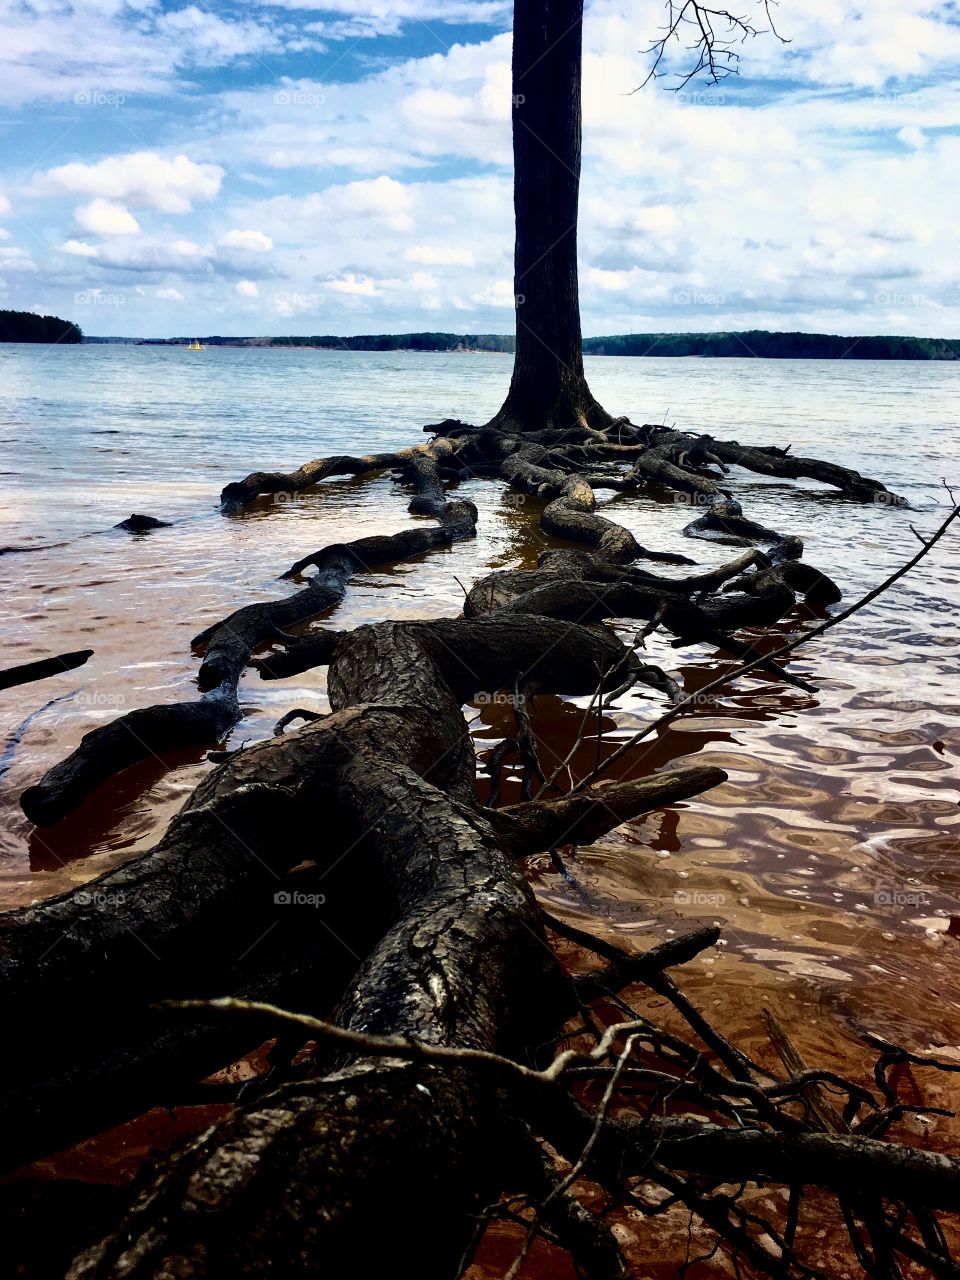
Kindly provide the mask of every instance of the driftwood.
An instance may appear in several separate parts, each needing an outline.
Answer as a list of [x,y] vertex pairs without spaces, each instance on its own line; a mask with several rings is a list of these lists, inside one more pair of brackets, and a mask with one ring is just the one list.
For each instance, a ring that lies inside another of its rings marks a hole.
[[[111,1014],[103,1088],[95,1083],[95,1054],[57,1033],[58,1063],[50,1067],[44,1033],[20,1065],[8,1068],[10,1165],[195,1088],[199,1078],[281,1027],[270,1074],[220,1122],[165,1160],[117,1228],[72,1264],[71,1277],[316,1274],[332,1256],[363,1255],[363,1273],[380,1274],[413,1257],[422,1277],[458,1275],[477,1229],[508,1190],[525,1198],[529,1239],[547,1230],[595,1277],[628,1274],[611,1232],[570,1194],[581,1173],[599,1183],[614,1201],[639,1206],[638,1177],[697,1213],[728,1250],[770,1276],[818,1275],[800,1256],[794,1230],[743,1214],[718,1183],[776,1180],[827,1189],[849,1215],[856,1254],[871,1246],[943,1269],[944,1242],[932,1214],[957,1205],[960,1164],[879,1138],[905,1109],[885,1077],[880,1098],[824,1070],[764,1074],[689,1004],[663,971],[716,941],[703,929],[637,957],[542,916],[523,875],[523,856],[592,840],[650,808],[690,799],[724,779],[723,771],[696,767],[610,781],[545,778],[536,757],[536,694],[588,695],[598,708],[639,681],[669,700],[665,720],[684,713],[685,699],[668,673],[643,662],[603,621],[630,616],[670,632],[679,644],[701,643],[744,658],[744,667],[811,688],[783,666],[736,634],[784,619],[801,595],[819,607],[840,598],[834,582],[802,560],[803,546],[721,506],[750,547],[716,569],[663,575],[635,566],[640,558],[691,562],[640,547],[624,528],[596,513],[595,488],[653,484],[727,501],[730,466],[822,480],[858,500],[884,500],[884,487],[839,467],[600,416],[566,430],[522,433],[444,422],[432,442],[392,454],[319,460],[288,474],[258,472],[224,491],[224,511],[238,513],[260,494],[304,491],[327,477],[389,469],[414,490],[409,509],[439,523],[305,554],[283,576],[317,575],[282,601],[247,606],[200,634],[202,703],[223,700],[234,723],[237,680],[249,664],[271,680],[327,664],[331,714],[289,713],[272,739],[228,756],[197,789],[155,848],[73,894],[0,917],[0,1008],[14,1030],[32,1019],[61,1033],[93,997]],[[476,510],[447,496],[444,481],[466,474],[500,475],[514,488],[545,498],[543,531],[581,545],[545,553],[536,571],[499,570],[467,589],[463,618],[389,623],[291,638],[286,629],[337,604],[356,569],[414,555],[473,533]],[[217,954],[226,936],[258,927],[304,861],[308,884],[364,958],[354,973],[337,972],[309,927],[296,929],[239,973],[224,973]],[[124,763],[109,738],[131,732],[125,716],[48,774],[23,807],[53,821]],[[474,755],[461,704],[506,690],[518,727],[491,769],[491,805],[477,804]],[[644,981],[673,1004],[692,1031],[684,1041],[631,1014],[619,992]],[[548,946],[553,929],[598,953],[604,966],[572,986]],[[814,1085],[844,1094],[846,1133],[818,1132],[805,1105]],[[515,749],[529,800],[498,808],[499,770]],[[595,1044],[544,1062],[542,1047],[572,1015],[571,1035],[594,1031]],[[603,998],[630,1017],[601,1036],[584,1001]],[[244,999],[187,1001],[181,1012],[153,1006],[218,987]],[[713,1118],[705,1123],[662,1113],[666,1095]],[[586,1106],[574,1084],[585,1079],[603,1087],[600,1109]],[[640,1108],[638,1118],[606,1112],[616,1090]],[[543,1139],[567,1162],[565,1175],[543,1159]],[[300,1066],[289,1065],[306,1042],[317,1046]]]

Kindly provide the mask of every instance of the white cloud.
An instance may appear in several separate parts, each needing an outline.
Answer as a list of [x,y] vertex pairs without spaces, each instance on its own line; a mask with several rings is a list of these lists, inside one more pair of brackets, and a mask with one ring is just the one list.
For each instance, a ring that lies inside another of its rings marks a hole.
[[489,287],[481,290],[473,295],[473,301],[478,304],[491,307],[514,310],[515,306],[514,282],[512,278],[502,278],[492,282]]
[[[928,0],[815,0],[779,14],[789,46],[764,37],[744,44],[741,78],[672,95],[652,86],[633,94],[646,69],[638,50],[663,21],[663,0],[592,0],[585,15],[584,158],[579,241],[584,332],[748,326],[960,332],[951,211],[960,195],[960,86],[948,66],[960,58],[960,28]],[[32,192],[58,199],[40,214],[81,282],[148,280],[182,292],[211,318],[198,324],[226,328],[230,314],[290,317],[292,330],[339,332],[418,328],[511,329],[513,318],[509,34],[412,57],[360,61],[343,44],[326,60],[270,58],[271,77],[254,69],[245,88],[222,92],[194,78],[186,111],[175,97],[156,134],[178,145],[156,151],[150,131],[140,152],[60,166],[36,180]],[[171,11],[151,2],[123,20],[118,0],[83,0],[100,47],[75,24],[80,0],[44,0],[46,47],[22,31],[24,6],[11,9],[12,57],[20,69],[11,93],[67,75],[40,52],[69,42],[83,86],[174,83],[184,67],[253,59],[272,37],[286,49],[408,30],[418,21],[509,20],[509,5],[450,0],[294,0],[248,7],[236,24],[192,4]],[[148,231],[124,236],[109,222],[132,210]],[[71,196],[82,197],[85,221],[70,224]],[[61,34],[54,39],[53,6],[64,16]]]
[[381,296],[382,291],[371,277],[364,275],[358,275],[352,272],[348,272],[343,276],[326,282],[327,287],[335,293],[367,297],[377,297]]
[[460,266],[471,267],[475,265],[475,257],[471,250],[457,246],[448,246],[428,244],[415,244],[408,247],[405,252],[405,256],[408,261],[434,266]]
[[259,290],[256,283],[248,280],[241,280],[236,283],[235,290],[238,295],[248,298],[255,298],[259,296]]
[[88,204],[75,209],[75,223],[81,231],[104,236],[129,235],[139,233],[141,227],[133,216],[123,205],[101,198],[96,198]]
[[21,248],[14,246],[0,246],[0,271],[7,272],[36,272],[36,265],[29,255]]
[[117,0],[0,0],[0,22],[4,35],[0,48],[0,101],[13,105],[47,99],[70,103],[75,110],[117,110],[129,105],[133,95],[169,93],[186,71],[281,54],[285,48],[303,50],[319,47],[316,37],[304,34],[302,21],[277,19],[276,14],[222,18],[202,6],[190,5],[171,10],[149,0],[125,4]]
[[106,200],[123,201],[173,214],[188,213],[194,202],[212,200],[219,192],[224,170],[219,165],[194,163],[183,153],[167,158],[155,152],[144,151],[124,155],[112,156],[91,164],[76,162],[55,168],[37,177],[31,185],[32,194],[43,196],[70,193],[95,196]]
[[215,247],[186,240],[167,241],[161,238],[142,236],[136,239],[116,239],[94,244],[85,241],[69,240],[61,245],[62,252],[87,260],[98,268],[126,274],[131,278],[147,273],[175,274],[187,278],[216,274],[218,267]]
[[260,0],[261,3],[270,3],[282,8],[305,11],[314,10],[348,15],[357,20],[367,19],[373,23],[393,24],[407,20],[418,21],[438,21],[448,23],[495,23],[509,21],[512,9],[509,0]]
[[62,251],[71,255],[76,256],[92,258],[97,256],[98,252],[97,248],[85,242],[74,239],[69,239],[60,246]]
[[244,250],[257,253],[267,253],[273,248],[273,241],[271,237],[258,230],[250,230],[232,229],[220,238],[219,243],[224,247]]
[[170,246],[171,250],[176,254],[188,257],[193,257],[210,256],[213,250],[208,246],[203,246],[193,241],[182,239],[177,239],[172,242]]
[[162,287],[155,290],[155,295],[159,300],[176,302],[184,300],[184,296],[178,289],[171,287]]
[[184,51],[180,61],[207,66],[218,66],[235,59],[274,54],[283,48],[286,34],[278,27],[268,23],[261,25],[250,20],[226,21],[209,10],[189,5],[181,9],[162,13],[157,19],[156,30],[161,37],[169,37]]
[[587,282],[599,286],[602,290],[619,291],[627,288],[630,281],[630,273],[622,271],[615,271],[594,267],[588,267],[586,275]]

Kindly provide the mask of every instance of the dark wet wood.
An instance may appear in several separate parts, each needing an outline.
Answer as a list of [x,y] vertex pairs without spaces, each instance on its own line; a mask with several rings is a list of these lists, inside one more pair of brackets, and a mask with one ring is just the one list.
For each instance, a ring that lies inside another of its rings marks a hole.
[[93,654],[92,649],[66,653],[50,658],[42,659],[0,670],[0,690],[51,677],[84,665]]

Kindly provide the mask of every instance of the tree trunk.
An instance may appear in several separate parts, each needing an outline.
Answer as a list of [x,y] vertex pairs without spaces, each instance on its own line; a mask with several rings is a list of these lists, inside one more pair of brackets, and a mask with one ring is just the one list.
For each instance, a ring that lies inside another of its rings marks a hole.
[[577,226],[581,155],[581,81],[583,0],[522,0],[514,6],[513,89],[514,200],[516,223],[515,263],[516,349],[514,371],[508,396],[493,424],[503,430],[519,431],[604,425],[611,420],[591,396],[584,376],[577,273]]

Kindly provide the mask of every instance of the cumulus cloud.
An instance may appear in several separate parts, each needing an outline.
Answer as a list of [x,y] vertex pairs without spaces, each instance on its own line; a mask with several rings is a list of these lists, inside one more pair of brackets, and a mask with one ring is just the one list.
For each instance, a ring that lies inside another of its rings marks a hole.
[[33,272],[37,270],[36,264],[27,252],[18,246],[0,246],[0,272]]
[[15,105],[47,99],[71,103],[75,109],[121,108],[132,95],[169,93],[185,75],[199,68],[218,67],[286,51],[318,48],[317,38],[303,35],[304,23],[293,15],[285,22],[272,13],[219,16],[205,6],[189,4],[175,10],[147,0],[123,5],[115,0],[58,0],[47,3],[22,3],[18,0],[0,0],[0,22],[5,37],[0,45],[0,102]]
[[461,266],[470,267],[475,264],[475,256],[470,249],[457,246],[447,246],[436,244],[414,244],[407,248],[404,255],[408,261],[434,266]]
[[98,252],[96,247],[88,243],[74,239],[69,239],[60,246],[61,251],[74,256],[93,258],[97,256]]
[[[341,332],[429,327],[506,330],[513,325],[509,5],[457,0],[295,0],[250,6],[236,20],[181,1],[180,9],[147,4],[122,37],[131,77],[172,84],[186,66],[245,64],[244,78],[226,76],[175,101],[162,119],[165,150],[149,135],[134,155],[83,157],[42,174],[27,191],[45,199],[42,228],[54,227],[63,261],[86,282],[152,279],[169,289],[188,281],[191,307],[204,306],[221,332],[242,297],[244,330],[262,309],[264,329],[284,315],[292,330]],[[944,71],[957,60],[960,29],[927,0],[878,0],[866,10],[853,0],[815,0],[779,15],[791,45],[760,37],[741,48],[743,77],[718,86],[692,85],[676,96],[652,86],[633,94],[646,70],[638,50],[663,21],[663,0],[591,0],[585,18],[583,175],[579,240],[584,331],[590,333],[663,328],[796,327],[949,332],[960,328],[950,213],[960,192],[960,85]],[[346,45],[402,31],[421,42],[419,57],[361,58]],[[38,80],[56,75],[21,31],[19,5],[11,22],[16,61]],[[91,65],[120,65],[117,6],[89,0],[113,25]],[[455,43],[417,23],[488,23],[457,31]],[[271,26],[270,75],[253,60],[267,47],[263,26]],[[77,33],[79,56],[94,59],[93,43]],[[332,47],[328,59],[307,56],[324,41]]]
[[271,237],[258,230],[250,230],[232,229],[221,237],[219,243],[224,247],[238,249],[256,253],[267,253],[273,248],[273,241]]
[[173,287],[161,287],[156,289],[155,294],[156,298],[165,301],[178,302],[184,300],[184,295],[177,289]]
[[207,8],[189,5],[184,8],[161,13],[156,20],[155,31],[161,39],[168,37],[185,52],[182,61],[207,66],[216,66],[253,55],[262,56],[276,53],[284,47],[286,32],[275,24],[262,24],[246,19],[226,21]]
[[103,159],[95,163],[75,162],[52,169],[34,179],[30,189],[32,195],[49,196],[64,193],[91,195],[106,201],[122,201],[172,214],[189,212],[194,203],[212,200],[219,192],[224,170],[217,164],[196,163],[183,154],[167,158],[155,152],[143,151]]
[[270,3],[282,8],[294,10],[319,10],[330,13],[346,14],[355,19],[386,23],[401,22],[405,20],[487,24],[509,21],[512,11],[510,0],[261,0],[261,3]]
[[75,209],[75,224],[81,231],[104,236],[131,235],[139,233],[140,227],[136,219],[123,205],[99,197],[86,205]]
[[353,272],[347,272],[342,277],[328,280],[326,284],[329,289],[335,293],[366,297],[380,297],[382,292],[373,278],[366,275],[359,275]]

